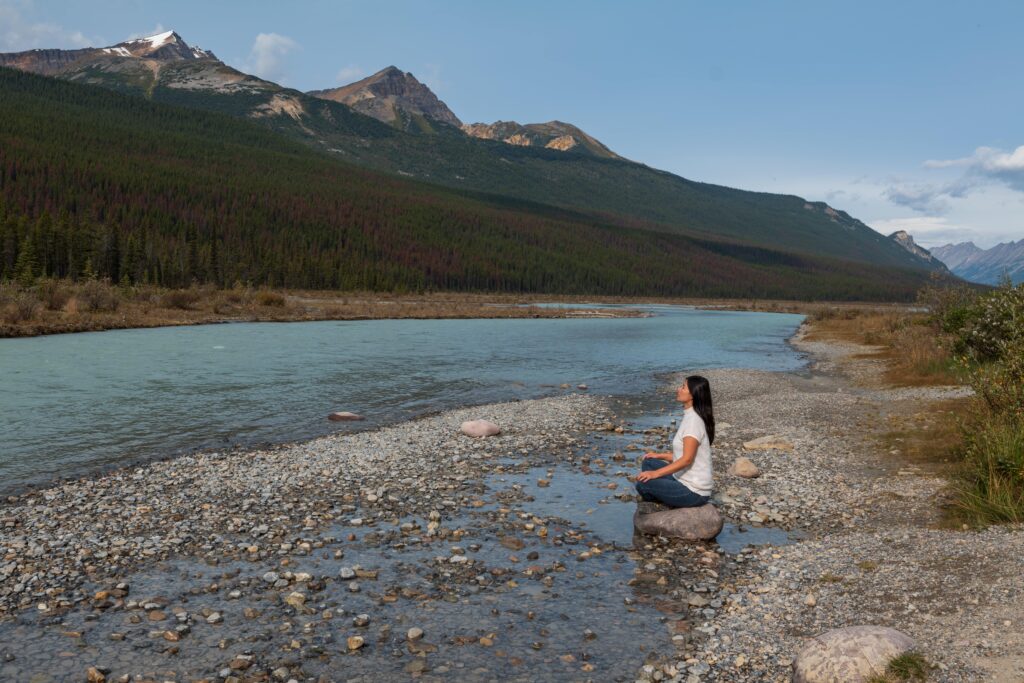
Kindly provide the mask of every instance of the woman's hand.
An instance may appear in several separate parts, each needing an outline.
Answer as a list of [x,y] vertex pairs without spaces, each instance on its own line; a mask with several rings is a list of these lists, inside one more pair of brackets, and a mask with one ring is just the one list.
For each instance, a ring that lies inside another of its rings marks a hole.
[[656,452],[649,452],[644,454],[643,459],[660,459],[665,460],[667,455],[672,455],[668,454]]
[[662,476],[657,473],[661,470],[655,470],[653,471],[644,471],[638,474],[636,478],[636,482],[645,482]]

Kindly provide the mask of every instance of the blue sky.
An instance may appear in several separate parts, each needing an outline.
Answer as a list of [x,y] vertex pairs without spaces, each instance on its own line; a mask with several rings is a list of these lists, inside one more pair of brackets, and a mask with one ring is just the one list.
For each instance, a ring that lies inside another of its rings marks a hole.
[[387,2],[247,2],[112,0],[81,2],[0,0],[0,52],[45,47],[103,46],[170,28],[236,67],[303,90],[344,84],[393,64],[427,82],[464,122],[565,120],[576,124],[626,157],[694,179],[749,189],[796,194],[843,209],[885,233],[904,227],[926,246],[973,239],[980,247],[1024,237],[1024,93],[1018,82],[1024,70],[1024,2],[983,2],[630,2],[442,2],[394,0]]

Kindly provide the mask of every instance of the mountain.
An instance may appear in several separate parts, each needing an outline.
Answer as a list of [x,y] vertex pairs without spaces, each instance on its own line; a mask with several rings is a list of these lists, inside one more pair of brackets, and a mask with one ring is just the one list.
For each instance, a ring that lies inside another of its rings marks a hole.
[[1015,242],[1001,243],[987,250],[981,249],[971,242],[945,245],[931,249],[931,253],[946,265],[955,275],[970,281],[985,284],[998,285],[1005,276],[1009,276],[1014,283],[1024,282],[1024,239]]
[[411,73],[403,72],[392,65],[373,75],[349,85],[332,89],[310,91],[307,95],[344,104],[358,112],[399,128],[432,131],[431,122],[441,122],[457,128],[462,126],[461,121],[429,88],[421,83]]
[[93,64],[114,59],[134,59],[158,62],[166,61],[216,59],[213,54],[198,47],[191,47],[173,30],[149,37],[129,40],[106,48],[88,48],[71,50],[49,49],[39,49],[15,53],[0,54],[0,65],[43,75],[62,75],[69,71],[87,68]]
[[[931,252],[917,244],[909,233],[903,230],[899,230],[889,235],[889,238],[911,253],[925,261],[931,263],[935,263],[936,259]],[[940,261],[937,265],[941,266],[943,265]]]
[[[169,40],[143,39],[154,52],[135,57],[128,43],[121,44],[130,55],[93,49],[88,57],[25,58],[30,54],[44,52],[76,53],[80,51],[35,51],[0,57],[4,62],[25,70],[98,86],[158,102],[222,113],[253,121],[349,163],[466,192],[499,195],[515,201],[543,204],[619,225],[708,241],[881,266],[930,270],[939,266],[914,254],[839,209],[793,196],[752,192],[697,182],[617,157],[595,154],[589,137],[567,124],[537,124],[548,128],[524,127],[524,136],[535,135],[539,144],[519,145],[467,135],[462,129],[434,118],[448,111],[421,83],[387,68],[376,82],[353,90],[380,88],[377,92],[408,92],[417,96],[399,100],[397,94],[370,97],[394,104],[416,100],[418,110],[398,111],[402,125],[393,125],[365,115],[342,103],[300,92],[235,70],[206,52],[193,54],[174,32],[170,35],[186,56],[173,57]],[[569,134],[578,144],[556,143],[566,151],[546,145]],[[561,134],[540,145],[541,135]]]
[[588,153],[598,157],[617,159],[622,159],[603,144],[574,125],[558,121],[538,124],[520,124],[512,121],[508,122],[499,121],[492,124],[476,123],[462,125],[462,131],[473,137],[491,140],[499,140],[508,144],[522,146],[536,146],[563,151],[574,151]]
[[637,295],[676,295],[875,300],[910,299],[927,278],[925,271],[878,266],[644,230],[606,218],[503,197],[458,191],[360,168],[253,121],[212,112],[164,104],[99,88],[0,68],[0,280],[20,275],[81,276],[88,271],[110,279],[183,286],[195,280],[229,286],[236,282],[310,289],[447,290]]

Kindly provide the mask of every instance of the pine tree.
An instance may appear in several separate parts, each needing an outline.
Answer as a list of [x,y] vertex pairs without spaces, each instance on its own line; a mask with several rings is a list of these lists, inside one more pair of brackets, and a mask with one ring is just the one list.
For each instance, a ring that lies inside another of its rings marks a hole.
[[35,281],[38,274],[38,262],[33,241],[27,234],[21,244],[15,266],[15,277],[20,284],[25,287],[31,286]]

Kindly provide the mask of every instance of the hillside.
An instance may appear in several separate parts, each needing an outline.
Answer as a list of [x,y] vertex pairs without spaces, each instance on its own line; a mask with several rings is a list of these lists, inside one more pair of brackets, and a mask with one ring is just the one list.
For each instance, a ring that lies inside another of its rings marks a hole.
[[351,166],[253,123],[218,114],[166,105],[87,86],[0,68],[0,278],[26,275],[83,276],[87,274],[177,286],[196,280],[229,285],[236,280],[287,287],[394,290],[458,290],[837,299],[908,299],[926,278],[924,270],[881,267],[642,230],[585,215],[512,200],[451,191]]
[[[365,84],[346,94],[361,97],[375,89],[386,96],[385,109],[402,117],[398,126],[359,113],[345,104],[306,94],[242,73],[211,56],[178,60],[164,54],[137,56],[103,52],[107,47],[82,59],[59,60],[46,50],[0,56],[0,63],[165,102],[250,119],[354,164],[463,190],[499,194],[518,199],[607,216],[609,220],[651,230],[715,240],[725,239],[749,245],[886,266],[928,269],[935,267],[842,211],[793,196],[751,192],[696,182],[617,157],[596,155],[601,142],[570,144],[565,135],[550,138],[543,144],[507,144],[497,124],[480,128],[471,136],[453,125],[439,125],[429,111],[452,112],[420,83],[394,83],[402,73],[386,69],[389,86]],[[518,141],[552,135],[552,124],[528,124]],[[423,105],[416,111],[405,110],[411,93]],[[474,138],[477,133],[499,139]]]

